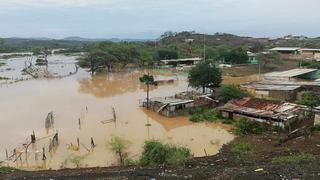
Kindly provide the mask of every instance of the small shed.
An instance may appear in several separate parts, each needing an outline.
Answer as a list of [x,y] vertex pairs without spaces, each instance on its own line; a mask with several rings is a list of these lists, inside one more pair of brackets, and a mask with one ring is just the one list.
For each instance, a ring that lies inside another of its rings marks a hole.
[[194,100],[176,99],[178,98],[168,97],[155,97],[157,98],[153,98],[149,99],[149,103],[147,103],[147,99],[143,100],[142,102],[142,106],[144,107],[148,107],[152,110],[159,113],[164,116],[168,117],[172,117],[177,116],[190,109],[194,107]]

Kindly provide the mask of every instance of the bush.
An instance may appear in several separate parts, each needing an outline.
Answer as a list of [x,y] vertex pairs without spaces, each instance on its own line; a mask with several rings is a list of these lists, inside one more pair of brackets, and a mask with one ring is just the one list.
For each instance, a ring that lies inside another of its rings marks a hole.
[[320,125],[315,125],[311,127],[311,131],[313,132],[318,131],[320,131]]
[[283,165],[290,164],[299,164],[310,161],[315,159],[315,157],[313,155],[301,153],[302,154],[294,155],[286,156],[276,157],[272,159],[272,163],[275,164],[279,164]]
[[237,99],[242,98],[250,95],[249,94],[247,91],[243,90],[238,86],[234,85],[224,85],[219,88],[218,87],[217,94],[217,98],[225,102],[233,99]]
[[140,158],[139,163],[142,166],[154,165],[161,164],[180,165],[183,164],[188,161],[191,157],[191,153],[189,149],[182,147],[177,147],[172,145],[166,144],[162,144],[162,143],[158,141],[153,140],[151,141],[146,141],[144,146],[144,150]]
[[125,165],[125,162],[128,157],[128,153],[126,151],[128,148],[130,144],[130,142],[123,138],[118,136],[112,136],[110,140],[106,142],[107,147],[111,150],[116,154],[119,156],[119,161],[121,165]]
[[249,143],[234,143],[233,145],[232,143],[231,151],[237,158],[241,158],[245,155],[247,155],[251,153],[252,149],[252,145]]
[[249,120],[245,119],[242,119],[238,121],[235,121],[234,126],[235,126],[234,129],[235,134],[240,135],[257,134],[261,134],[265,129],[264,125],[262,123]]
[[10,167],[2,166],[0,164],[0,175],[3,174],[11,173],[15,171],[17,170],[15,169]]
[[204,108],[197,108],[192,111],[191,110],[192,117],[191,115],[190,121],[195,122],[199,122],[206,121],[213,122],[219,119],[219,115],[218,110],[214,109]]

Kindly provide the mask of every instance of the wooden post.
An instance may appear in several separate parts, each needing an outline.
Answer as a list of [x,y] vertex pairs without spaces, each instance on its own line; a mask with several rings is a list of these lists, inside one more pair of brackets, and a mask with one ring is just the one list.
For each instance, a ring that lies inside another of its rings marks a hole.
[[205,148],[204,147],[205,156],[207,157],[208,156]]
[[54,139],[52,139],[52,141],[50,137],[49,142],[49,152],[51,152],[53,145],[52,146]]
[[113,116],[113,120],[116,122],[117,117],[116,116],[115,108],[113,106],[112,108]]
[[32,135],[31,133],[31,143],[33,143],[33,145],[36,141],[36,138],[34,130]]
[[42,160],[46,160],[45,149],[43,146],[42,159]]
[[92,149],[96,146],[95,145],[93,138],[91,136],[91,147]]
[[5,149],[6,156],[6,160],[10,159],[9,158],[7,149]]
[[13,154],[16,160],[17,157],[16,150],[16,149],[13,150]]
[[79,136],[77,139],[77,144],[79,149],[80,149],[80,145]]
[[81,129],[81,121],[79,117],[78,121],[79,129]]

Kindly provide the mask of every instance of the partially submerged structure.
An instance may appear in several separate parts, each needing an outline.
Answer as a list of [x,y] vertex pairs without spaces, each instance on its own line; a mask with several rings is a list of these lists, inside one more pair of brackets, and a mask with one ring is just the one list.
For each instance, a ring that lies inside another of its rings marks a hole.
[[147,107],[154,111],[159,113],[164,116],[169,117],[173,117],[179,115],[185,111],[189,109],[194,107],[194,100],[189,100],[179,99],[172,97],[155,97],[157,98],[152,98],[147,101],[148,100],[143,100],[142,102],[142,106],[145,107]]
[[303,121],[307,119],[312,119],[310,111],[307,107],[291,103],[284,103],[277,101],[273,101],[254,98],[248,97],[244,97],[246,98],[240,99],[232,100],[223,106],[219,108],[221,115],[226,118],[233,120],[238,120],[244,118],[252,120],[269,124],[273,126],[276,126],[284,128],[287,127],[291,128],[292,124],[295,122],[299,122]]

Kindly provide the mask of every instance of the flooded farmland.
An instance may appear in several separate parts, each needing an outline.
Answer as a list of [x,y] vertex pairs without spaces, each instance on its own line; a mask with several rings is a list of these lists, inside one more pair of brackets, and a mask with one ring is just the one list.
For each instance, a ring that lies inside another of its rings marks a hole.
[[[76,74],[62,78],[39,79],[25,78],[30,80],[0,86],[0,161],[6,160],[6,149],[10,157],[13,153],[13,149],[19,152],[24,152],[23,145],[30,141],[30,135],[34,132],[38,141],[28,149],[27,156],[12,158],[16,160],[8,162],[11,166],[29,170],[53,168],[51,169],[71,168],[76,166],[69,160],[78,156],[82,157],[81,166],[88,167],[118,165],[117,156],[108,149],[106,142],[114,135],[120,136],[130,141],[129,151],[129,158],[138,159],[145,140],[156,139],[164,142],[176,144],[190,148],[194,156],[205,156],[205,150],[208,155],[216,154],[223,144],[231,141],[234,137],[228,131],[229,126],[212,123],[200,123],[196,124],[189,122],[188,117],[166,118],[155,113],[139,107],[139,100],[145,98],[146,94],[144,87],[138,79],[144,72],[140,70],[128,70],[124,72],[113,73],[91,76],[85,69],[80,69]],[[151,97],[171,96],[178,92],[190,90],[188,89],[185,75],[163,74],[160,76],[175,76],[177,81],[152,88],[150,93]],[[63,76],[74,70],[76,56],[69,56],[56,55],[49,58],[49,64],[48,68],[51,73]],[[20,71],[28,57],[22,58],[9,59],[6,66],[11,66],[12,71],[0,70],[0,77],[6,77],[21,78]],[[48,148],[55,132],[59,132],[59,144],[49,153]],[[46,116],[53,111],[54,121],[50,127],[46,125]],[[90,145],[92,137],[96,146],[92,152],[87,151]],[[76,150],[71,147],[77,144],[79,138],[80,150]],[[116,122],[108,122],[115,114],[117,118]],[[46,152],[46,160],[42,160],[43,147]],[[161,75],[154,73],[157,78]]]

